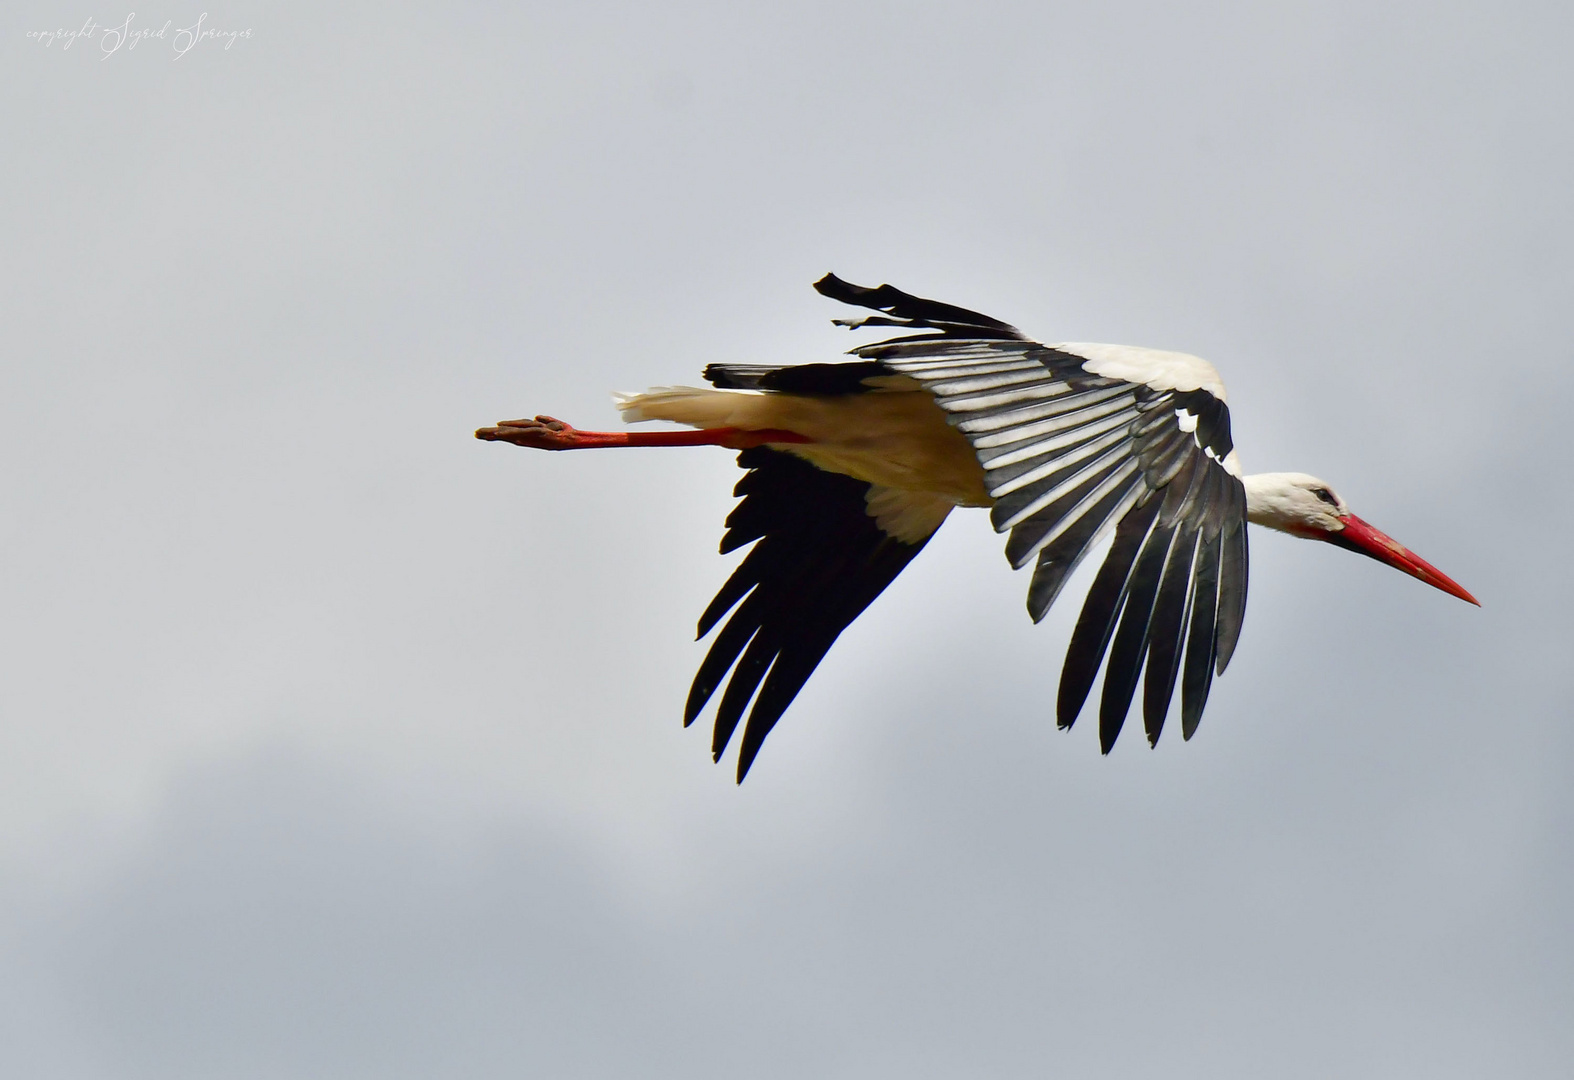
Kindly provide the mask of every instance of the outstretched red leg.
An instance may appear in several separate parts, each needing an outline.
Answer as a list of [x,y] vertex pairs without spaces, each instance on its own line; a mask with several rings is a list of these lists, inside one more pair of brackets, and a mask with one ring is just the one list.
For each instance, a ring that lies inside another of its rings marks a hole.
[[811,439],[795,432],[779,429],[712,428],[692,430],[601,432],[577,430],[564,422],[545,415],[539,415],[532,419],[501,421],[496,426],[477,429],[474,437],[488,441],[503,441],[526,447],[551,450],[638,446],[682,446],[717,445],[737,449],[744,449],[770,443],[808,443]]

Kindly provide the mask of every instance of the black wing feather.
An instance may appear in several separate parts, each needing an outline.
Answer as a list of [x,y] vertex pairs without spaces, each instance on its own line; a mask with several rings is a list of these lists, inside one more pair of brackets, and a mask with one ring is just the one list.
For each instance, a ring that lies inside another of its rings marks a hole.
[[1225,514],[1229,523],[1225,529],[1222,546],[1218,626],[1217,673],[1222,674],[1230,661],[1237,643],[1245,613],[1249,558],[1246,530],[1244,491],[1237,484],[1228,491],[1229,506]]
[[1114,542],[1090,589],[1072,636],[1063,668],[1057,704],[1058,725],[1064,729],[1072,726],[1084,703],[1096,676],[1127,595],[1132,570],[1160,506],[1160,499],[1151,498],[1137,506],[1122,519],[1116,529]]
[[1158,666],[1150,664],[1144,702],[1144,720],[1151,746],[1156,742],[1173,687],[1175,654],[1179,646],[1179,623],[1196,529],[1184,515],[1195,502],[1194,482],[1201,469],[1195,456],[1187,460],[1183,476],[1148,498],[1161,502],[1159,512],[1132,575],[1126,605],[1108,658],[1100,712],[1100,743],[1105,753],[1110,752],[1127,716],[1146,659],[1151,656]]
[[1028,341],[1009,325],[975,312],[917,298],[888,286],[868,290],[829,276],[815,286],[827,296],[886,313],[844,325],[936,330],[862,346],[854,354],[923,383],[973,446],[994,502],[991,516],[997,530],[1010,532],[1006,550],[1013,567],[1038,557],[1027,601],[1034,621],[1041,619],[1077,565],[1112,523],[1115,539],[1085,601],[1066,655],[1056,709],[1060,726],[1072,726],[1102,667],[1106,676],[1100,708],[1101,745],[1109,752],[1146,670],[1142,712],[1149,741],[1156,744],[1179,679],[1183,735],[1189,739],[1201,717],[1215,672],[1223,672],[1233,652],[1244,616],[1248,562],[1244,488],[1224,464],[1233,449],[1228,406],[1208,389],[1165,389],[1092,374],[1077,353]]
[[1182,679],[1182,738],[1189,740],[1196,731],[1210,691],[1217,643],[1216,618],[1220,563],[1221,533],[1205,522],[1193,579],[1190,621]]
[[[732,672],[718,708],[713,728],[712,751],[714,761],[719,761],[737,725],[760,683],[781,650],[782,642],[775,627],[761,626],[756,632]],[[740,765],[739,782],[745,771]]]
[[[1123,467],[1125,461],[1115,460],[1096,471],[1063,496],[1047,505],[1041,510],[1010,531],[1005,551],[1008,559],[1016,568],[1024,565],[1045,535],[1060,523],[1065,514]],[[1079,549],[1091,539],[1096,526],[1108,517],[1107,513],[1096,523],[1089,523],[1090,528],[1078,530],[1077,536],[1081,538]],[[1048,491],[1055,485],[1045,480],[1029,489]],[[1040,553],[1040,571],[1035,571],[1035,579],[1044,566],[1044,557]],[[1118,503],[1119,491],[1113,493]],[[1065,473],[1055,475],[1064,480]],[[1035,621],[1042,616],[1040,611],[1035,617]],[[1030,500],[1022,499],[1022,505]]]
[[760,380],[767,375],[779,369],[775,366],[738,364],[710,364],[703,369],[703,377],[718,389],[751,390],[760,389]]
[[1071,573],[1087,554],[1094,537],[1102,530],[1127,494],[1118,488],[1106,495],[1063,534],[1040,551],[1029,589],[1028,611],[1035,622],[1041,621]]
[[758,630],[761,617],[758,611],[760,603],[751,596],[744,601],[713,642],[692,683],[685,707],[684,726],[688,727],[704,708],[731,667],[751,641]]
[[1006,323],[967,309],[914,296],[887,284],[872,288],[853,285],[829,273],[813,285],[820,294],[848,304],[884,312],[892,318],[869,317],[863,320],[837,322],[850,326],[895,326],[907,328],[931,328],[941,330],[944,336],[964,336],[970,338],[1022,340],[1023,334]]
[[732,614],[716,638],[691,687],[685,714],[685,726],[696,718],[732,669],[713,728],[713,752],[718,760],[752,700],[739,759],[738,780],[742,782],[762,742],[842,631],[887,587],[928,540],[909,545],[883,533],[866,511],[867,482],[823,470],[790,454],[761,447],[742,451],[737,463],[749,471],[734,490],[744,498],[729,516],[722,551],[757,542],[702,615],[698,629],[702,638],[731,609]]
[[1150,630],[1148,661],[1144,684],[1144,727],[1150,746],[1156,746],[1166,718],[1180,668],[1186,616],[1189,609],[1189,587],[1198,534],[1194,528],[1182,526],[1176,536],[1154,606]]
[[1161,510],[1161,521],[1172,520],[1179,524],[1155,603],[1149,635],[1148,665],[1144,683],[1144,727],[1150,746],[1156,745],[1164,724],[1179,672],[1190,601],[1190,586],[1199,532],[1194,512],[1212,476],[1204,459],[1192,457],[1172,483],[1184,487],[1185,495],[1171,516]]
[[[1100,707],[1100,741],[1104,754],[1112,749],[1130,707],[1145,657],[1152,614],[1161,578],[1175,534],[1175,527],[1156,523],[1150,532],[1131,574],[1120,624],[1109,653]],[[1160,499],[1156,493],[1153,499],[1157,503]]]
[[844,395],[870,392],[873,388],[865,384],[866,379],[891,374],[876,361],[860,362],[820,363],[786,366],[727,364],[710,364],[703,371],[704,378],[720,389],[764,390],[799,394]]

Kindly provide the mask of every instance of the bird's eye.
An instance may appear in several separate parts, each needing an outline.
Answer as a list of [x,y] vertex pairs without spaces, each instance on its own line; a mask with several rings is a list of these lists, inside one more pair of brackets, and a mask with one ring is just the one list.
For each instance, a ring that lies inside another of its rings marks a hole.
[[1312,492],[1317,498],[1331,506],[1337,508],[1338,502],[1336,498],[1329,489],[1321,487],[1311,489]]

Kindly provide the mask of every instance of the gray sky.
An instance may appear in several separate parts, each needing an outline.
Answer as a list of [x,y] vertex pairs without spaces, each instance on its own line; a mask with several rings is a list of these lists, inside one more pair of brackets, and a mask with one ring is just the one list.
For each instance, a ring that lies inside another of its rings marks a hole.
[[[48,1077],[1559,1077],[1574,1054],[1574,904],[1568,458],[1574,164],[1567,5],[790,4],[219,5],[203,25],[253,37],[172,48],[203,7],[138,8],[133,28],[171,30],[102,59],[103,32],[126,12],[27,2],[0,25],[5,370],[0,421],[0,1037],[10,1075]],[[695,381],[704,363],[829,361],[852,343],[808,284],[827,270],[981,309],[1046,340],[1112,341],[1196,351],[1224,373],[1247,470],[1309,470],[1483,599],[1479,611],[1347,552],[1254,532],[1247,628],[1194,741],[1126,739],[1101,759],[1094,722],[1055,732],[1052,699],[1075,602],[1036,627],[983,514],[959,515],[832,652],[738,789],[679,711],[700,656],[692,624],[733,563],[714,554],[737,469],[721,450],[547,456],[471,440],[474,427],[545,410],[590,428],[615,422],[607,391]],[[93,17],[101,31],[68,49],[27,36]]]

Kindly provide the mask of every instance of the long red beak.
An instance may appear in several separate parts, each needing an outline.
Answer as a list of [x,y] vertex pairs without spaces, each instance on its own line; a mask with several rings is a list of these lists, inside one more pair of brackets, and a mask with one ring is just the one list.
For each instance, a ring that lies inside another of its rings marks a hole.
[[1324,535],[1326,540],[1336,545],[1365,555],[1404,572],[1430,585],[1479,607],[1480,603],[1467,591],[1443,573],[1390,537],[1353,514],[1340,518],[1344,525],[1342,530]]

